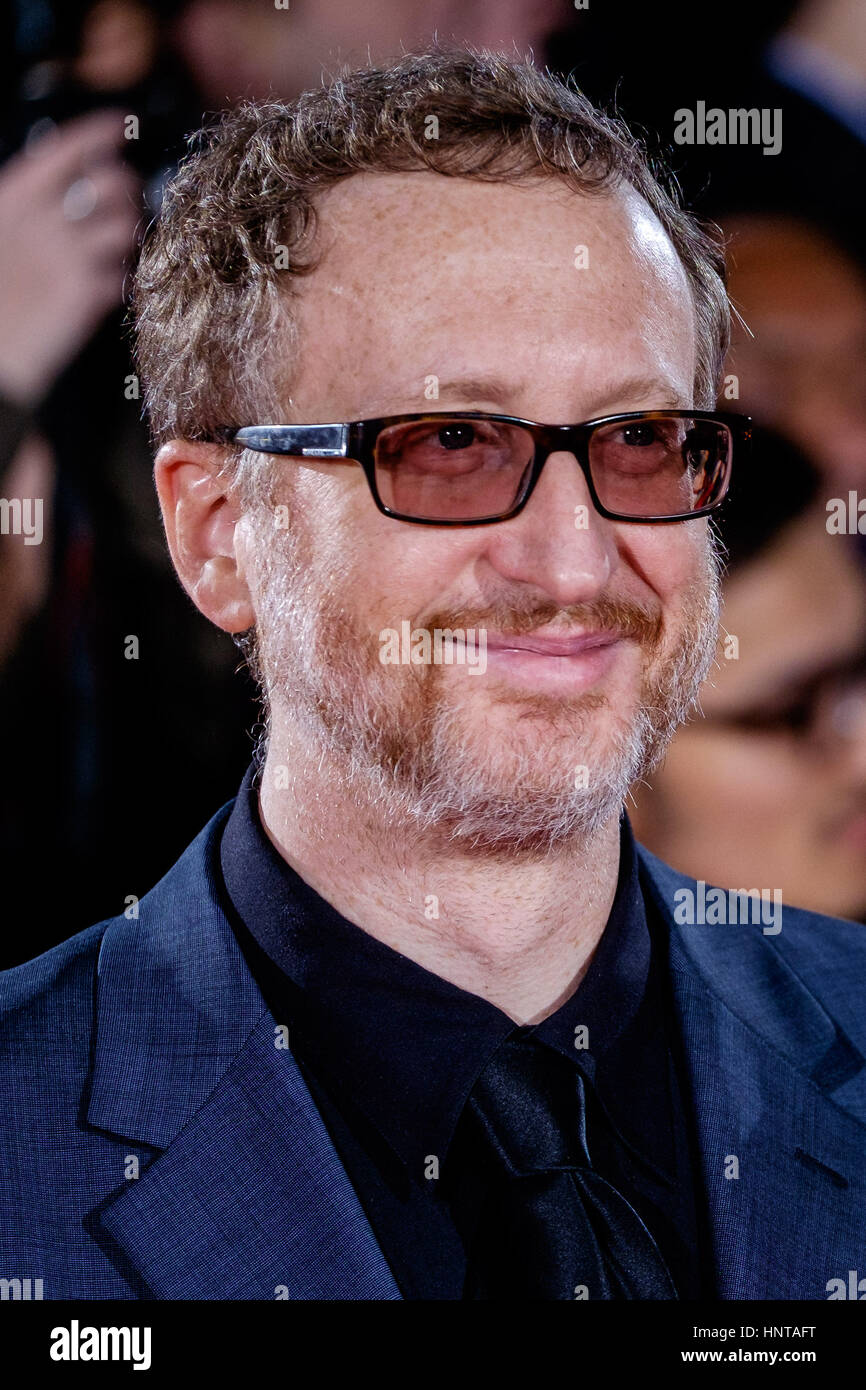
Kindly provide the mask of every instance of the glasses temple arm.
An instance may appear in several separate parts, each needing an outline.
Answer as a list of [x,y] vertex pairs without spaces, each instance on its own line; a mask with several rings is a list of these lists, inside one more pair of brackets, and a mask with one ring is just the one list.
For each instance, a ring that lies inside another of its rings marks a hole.
[[267,425],[242,427],[233,434],[233,441],[245,448],[260,452],[301,456],[342,458],[347,456],[348,440],[348,426],[344,424],[300,424],[296,425]]

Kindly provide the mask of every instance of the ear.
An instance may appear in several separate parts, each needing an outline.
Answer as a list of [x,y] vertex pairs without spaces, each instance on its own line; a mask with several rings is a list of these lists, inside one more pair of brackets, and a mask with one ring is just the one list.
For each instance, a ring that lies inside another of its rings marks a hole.
[[236,543],[236,529],[241,516],[224,480],[218,481],[218,473],[225,459],[225,450],[219,445],[173,439],[162,446],[156,457],[154,475],[170,554],[182,585],[200,611],[218,627],[227,632],[241,632],[254,625],[255,615],[240,557],[242,549]]

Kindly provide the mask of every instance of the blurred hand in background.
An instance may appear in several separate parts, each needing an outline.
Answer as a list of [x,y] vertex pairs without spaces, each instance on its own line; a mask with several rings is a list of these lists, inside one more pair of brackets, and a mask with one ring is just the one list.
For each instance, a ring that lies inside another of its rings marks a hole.
[[17,404],[33,407],[42,400],[62,370],[77,354],[107,314],[121,304],[126,259],[132,249],[140,211],[140,180],[120,156],[123,143],[122,112],[101,110],[74,119],[43,134],[0,168],[0,393]]

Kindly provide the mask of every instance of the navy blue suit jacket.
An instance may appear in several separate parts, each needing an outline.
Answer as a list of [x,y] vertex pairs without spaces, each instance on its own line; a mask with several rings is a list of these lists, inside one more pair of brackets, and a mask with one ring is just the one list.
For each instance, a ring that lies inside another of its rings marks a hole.
[[[400,1299],[399,1290],[292,1056],[279,1042],[279,1023],[269,1012],[238,947],[217,891],[219,837],[232,803],[215,816],[162,881],[141,901],[137,921],[122,916],[92,927],[33,961],[0,975],[0,1087],[3,1109],[0,1167],[0,1279],[42,1279],[45,1299]],[[721,1299],[827,1299],[827,1283],[866,1263],[866,927],[785,908],[781,933],[768,936],[759,925],[680,926],[674,921],[675,892],[696,886],[640,848],[641,877],[667,927],[669,968],[697,1127],[709,1225]]]

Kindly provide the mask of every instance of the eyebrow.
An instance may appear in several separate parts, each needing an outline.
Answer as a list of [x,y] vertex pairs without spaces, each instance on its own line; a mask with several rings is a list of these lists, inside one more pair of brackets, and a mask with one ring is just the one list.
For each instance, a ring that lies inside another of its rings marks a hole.
[[[671,382],[649,375],[636,375],[607,383],[593,394],[585,408],[586,418],[590,419],[604,413],[610,401],[621,401],[633,397],[639,404],[638,409],[650,400],[654,403],[651,408],[666,409],[689,408],[691,402],[683,401],[680,393]],[[482,402],[496,406],[501,413],[514,414],[511,404],[518,397],[524,398],[529,394],[526,383],[504,381],[500,379],[476,376],[450,379],[438,383],[438,401],[447,398],[461,401]],[[382,398],[375,414],[397,413],[394,407],[405,403],[418,393],[416,389]]]

